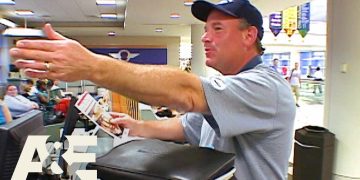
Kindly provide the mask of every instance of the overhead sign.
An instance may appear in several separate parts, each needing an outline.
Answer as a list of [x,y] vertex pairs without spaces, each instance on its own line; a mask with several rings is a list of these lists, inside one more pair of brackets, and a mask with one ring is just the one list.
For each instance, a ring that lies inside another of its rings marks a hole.
[[155,64],[160,65],[167,64],[167,49],[165,48],[90,48],[89,50],[95,53],[102,54],[113,57],[113,58],[126,61],[133,63],[140,64]]
[[306,36],[310,29],[310,3],[306,3],[298,7],[298,11],[297,24],[297,30],[298,30],[300,35],[304,38]]
[[270,13],[269,20],[269,27],[271,31],[274,35],[275,37],[281,32],[282,28],[282,13],[280,12],[275,12],[271,14]]
[[295,6],[287,9],[282,12],[283,16],[283,28],[288,36],[289,37],[291,37],[297,29],[297,6]]

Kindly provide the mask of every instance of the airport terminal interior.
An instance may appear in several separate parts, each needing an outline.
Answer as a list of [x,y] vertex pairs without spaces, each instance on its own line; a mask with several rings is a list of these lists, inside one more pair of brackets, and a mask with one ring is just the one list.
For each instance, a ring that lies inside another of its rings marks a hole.
[[[63,134],[87,135],[95,133],[103,146],[101,150],[102,155],[117,145],[122,144],[124,140],[113,135],[97,125],[98,121],[90,121],[101,108],[100,113],[112,111],[125,113],[136,119],[160,121],[167,118],[179,117],[183,114],[172,109],[147,105],[99,86],[88,80],[69,82],[46,79],[34,79],[27,77],[22,69],[18,69],[14,64],[16,59],[10,58],[9,51],[18,40],[30,36],[18,35],[24,32],[39,33],[45,23],[51,23],[54,29],[65,36],[78,41],[91,51],[109,56],[119,60],[140,64],[168,65],[201,76],[222,76],[219,72],[205,66],[204,46],[200,40],[204,30],[204,23],[193,17],[190,11],[193,0],[5,0],[0,0],[0,44],[0,65],[1,105],[6,104],[5,96],[23,96],[27,103],[35,103],[14,112],[10,107],[10,112],[13,120],[7,124],[0,125],[0,142],[17,141],[24,143],[26,137],[17,134],[18,139],[11,139],[7,135],[17,131],[17,126],[31,130],[30,126],[44,126],[45,134],[51,135],[46,148],[53,153],[51,160],[56,160],[65,167],[64,163],[55,157],[61,153],[56,147],[55,142],[64,140]],[[289,160],[288,179],[308,180],[315,179],[353,180],[360,179],[360,152],[360,142],[355,140],[360,137],[359,98],[360,63],[358,59],[360,52],[356,47],[360,47],[359,37],[360,23],[355,21],[360,7],[360,0],[248,0],[261,11],[263,17],[264,35],[262,42],[266,50],[262,56],[263,63],[272,67],[277,60],[276,70],[284,79],[292,76],[293,69],[297,63],[301,77],[300,95],[296,107],[293,146]],[[12,162],[12,169],[0,172],[0,179],[8,179],[14,171],[17,159],[5,162],[7,148],[15,146],[0,144],[0,170]],[[76,169],[86,169],[84,165],[70,166],[67,172],[68,178],[79,179],[75,174]],[[233,171],[229,169],[216,175],[222,179],[231,179]],[[95,103],[91,105],[92,111],[87,110],[91,103],[82,105],[77,99],[85,99]],[[99,152],[90,148],[82,147],[76,150],[82,152]],[[38,119],[41,115],[41,122],[34,120],[33,125],[23,123],[28,119]],[[86,168],[97,168],[98,164],[92,164]],[[208,0],[215,4],[221,0]],[[76,123],[66,123],[74,118]],[[128,138],[125,130],[123,137]],[[36,39],[42,35],[36,34]]]

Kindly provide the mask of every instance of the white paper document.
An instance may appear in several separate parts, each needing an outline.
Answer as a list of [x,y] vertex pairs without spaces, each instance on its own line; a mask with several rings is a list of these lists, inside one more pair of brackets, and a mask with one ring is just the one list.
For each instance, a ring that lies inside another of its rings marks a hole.
[[96,129],[101,129],[108,134],[114,138],[114,146],[125,143],[126,142],[138,139],[144,139],[139,137],[134,137],[128,136],[129,132],[129,129],[125,128],[124,127],[123,132],[120,127],[116,124],[111,123],[112,117],[110,113],[105,110],[107,105],[103,104],[102,105],[102,101],[96,101],[88,92],[84,92],[78,99],[77,103],[76,101],[75,107],[79,109],[81,113],[82,113],[91,121],[96,125]]

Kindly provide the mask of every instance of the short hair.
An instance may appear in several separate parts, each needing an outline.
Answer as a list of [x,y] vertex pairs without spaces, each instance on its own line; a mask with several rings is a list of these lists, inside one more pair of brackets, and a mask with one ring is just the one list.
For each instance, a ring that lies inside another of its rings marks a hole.
[[44,85],[45,86],[47,86],[47,83],[43,80],[37,80],[36,84],[36,88],[39,89],[40,89],[40,87]]
[[17,91],[18,89],[18,87],[14,84],[8,84],[6,87],[6,93],[8,91],[11,86],[17,87],[16,88]]
[[32,79],[26,79],[26,84],[30,84],[33,85],[34,83]]
[[50,79],[48,79],[47,84],[48,87],[52,87],[54,85],[54,81]]
[[[259,39],[258,35],[255,43],[257,51],[260,55],[263,55],[265,50],[265,49],[262,44],[260,38]],[[247,20],[243,18],[240,18],[239,21],[240,22],[239,29],[242,30],[247,28],[254,25],[249,24]]]

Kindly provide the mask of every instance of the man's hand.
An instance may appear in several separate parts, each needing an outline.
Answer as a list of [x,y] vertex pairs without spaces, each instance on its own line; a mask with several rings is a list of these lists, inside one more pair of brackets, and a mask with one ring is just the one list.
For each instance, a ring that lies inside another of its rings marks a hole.
[[99,56],[91,52],[76,41],[66,38],[53,30],[50,24],[46,24],[43,29],[48,39],[28,40],[20,40],[16,43],[16,47],[10,49],[10,55],[16,59],[20,59],[35,60],[33,61],[29,61],[19,60],[14,63],[19,68],[24,69],[27,76],[35,78],[40,78],[57,79],[65,81],[73,81],[87,79],[91,76],[93,67],[96,67],[96,57]]
[[110,113],[113,118],[111,121],[111,123],[116,124],[122,128],[128,128],[129,130],[129,135],[132,136],[142,136],[141,134],[142,130],[141,129],[143,122],[143,121],[134,119],[127,114],[123,113],[111,112]]
[[39,109],[39,108],[38,104],[34,103],[31,105],[32,109]]

